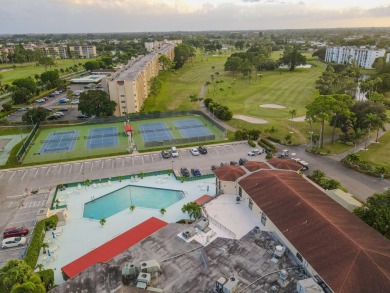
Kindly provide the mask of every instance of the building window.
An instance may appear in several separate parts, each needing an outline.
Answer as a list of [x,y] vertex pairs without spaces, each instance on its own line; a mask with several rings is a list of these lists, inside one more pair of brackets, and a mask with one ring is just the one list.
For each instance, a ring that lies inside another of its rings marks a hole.
[[120,97],[125,97],[125,95],[120,95]]
[[239,195],[242,199],[242,189],[243,188],[239,187]]
[[252,211],[253,205],[253,203],[251,199],[249,199],[249,207]]
[[266,224],[266,216],[264,212],[262,212],[261,217],[261,222],[264,227]]
[[126,101],[121,101],[121,103],[126,103]]
[[122,114],[127,114],[127,112],[125,111],[123,111]]

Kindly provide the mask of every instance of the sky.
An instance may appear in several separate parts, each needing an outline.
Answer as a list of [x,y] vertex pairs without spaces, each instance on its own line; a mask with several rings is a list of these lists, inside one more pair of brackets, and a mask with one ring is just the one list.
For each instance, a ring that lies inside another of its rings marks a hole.
[[186,31],[223,30],[257,30],[280,29],[330,28],[351,27],[390,27],[390,0],[237,0],[0,0],[0,34],[29,33],[47,33],[134,32]]

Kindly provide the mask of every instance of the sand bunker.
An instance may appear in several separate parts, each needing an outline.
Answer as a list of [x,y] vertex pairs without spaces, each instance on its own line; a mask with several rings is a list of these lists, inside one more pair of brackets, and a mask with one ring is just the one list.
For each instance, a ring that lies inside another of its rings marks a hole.
[[275,104],[261,104],[263,105],[260,105],[260,107],[265,108],[282,109],[285,109],[286,107],[281,105]]
[[302,122],[306,121],[306,116],[302,116],[300,117],[296,117],[292,119],[291,118],[287,120],[297,122]]
[[242,115],[233,115],[233,118],[242,120],[250,123],[257,124],[265,124],[269,122],[263,119],[253,117]]

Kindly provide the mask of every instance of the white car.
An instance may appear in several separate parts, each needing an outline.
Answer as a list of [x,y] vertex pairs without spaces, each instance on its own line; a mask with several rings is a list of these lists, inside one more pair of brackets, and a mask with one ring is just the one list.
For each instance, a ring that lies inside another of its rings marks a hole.
[[265,151],[262,149],[254,149],[248,152],[248,156],[255,156],[259,155]]
[[2,249],[10,248],[13,247],[22,246],[26,244],[26,238],[24,237],[9,237],[11,238],[7,238],[2,241]]
[[40,99],[36,100],[36,103],[44,103],[45,101],[45,99]]
[[171,147],[171,154],[172,158],[178,157],[179,155],[178,151],[176,147]]
[[62,112],[57,112],[52,115],[55,115],[63,117],[64,115],[64,113]]
[[79,100],[73,100],[72,99],[71,104],[79,104]]
[[190,151],[193,156],[198,156],[199,154],[199,152],[197,148],[192,148]]

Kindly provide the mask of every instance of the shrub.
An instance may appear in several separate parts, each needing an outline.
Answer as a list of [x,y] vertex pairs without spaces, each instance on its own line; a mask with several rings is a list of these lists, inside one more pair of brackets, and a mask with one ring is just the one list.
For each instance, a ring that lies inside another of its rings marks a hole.
[[381,166],[377,166],[364,161],[361,161],[359,156],[355,154],[351,153],[341,160],[342,163],[346,166],[357,171],[368,175],[373,176],[380,177],[383,173],[387,178],[386,170],[385,168]]
[[317,169],[313,171],[312,175],[309,175],[308,178],[326,190],[330,190],[339,188],[345,190],[337,180],[333,179],[328,179],[323,171]]
[[272,141],[277,143],[281,143],[281,140],[275,137],[270,136],[266,136],[268,137],[266,138]]
[[276,146],[267,140],[263,138],[259,140],[261,141],[261,142],[267,146],[268,146],[268,147],[271,151],[275,152],[277,148],[276,147]]
[[256,145],[256,143],[251,140],[248,140],[248,144],[252,147],[254,148]]
[[53,288],[54,282],[54,272],[52,269],[48,269],[46,270],[42,270],[44,271],[37,272],[40,277],[42,281],[45,285],[47,291],[48,291]]
[[266,157],[267,160],[269,160],[273,158],[273,155],[271,154],[267,154]]

